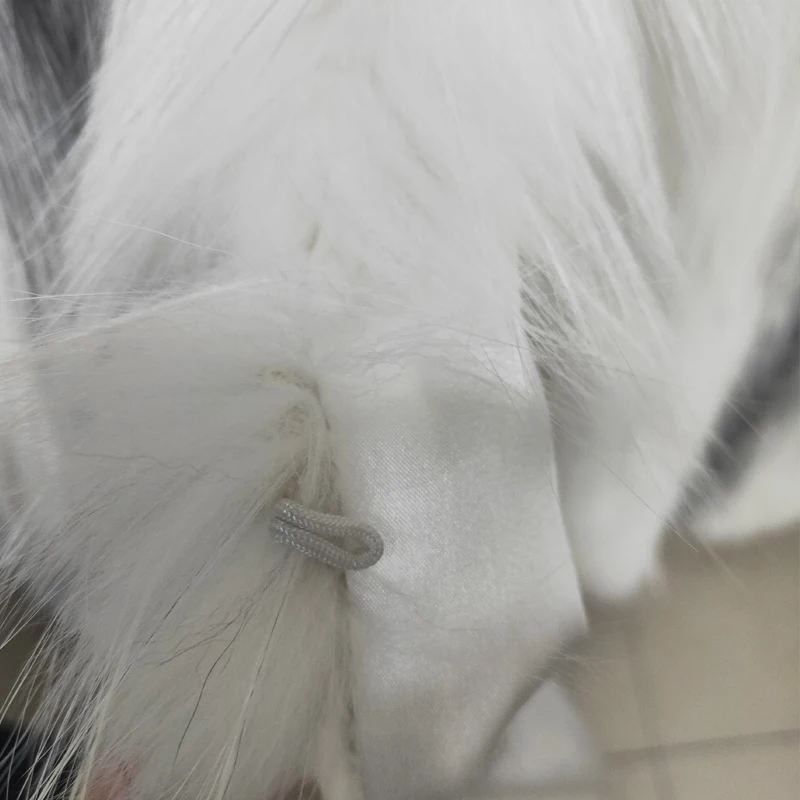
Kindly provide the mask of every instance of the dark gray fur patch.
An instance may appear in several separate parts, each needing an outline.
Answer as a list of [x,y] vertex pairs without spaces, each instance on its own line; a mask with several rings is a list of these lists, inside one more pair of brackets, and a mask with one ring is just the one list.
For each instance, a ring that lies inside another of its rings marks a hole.
[[24,265],[24,273],[14,277],[16,285],[35,294],[47,292],[60,263],[57,243],[61,216],[53,200],[62,198],[64,190],[57,181],[58,169],[76,141],[84,125],[88,108],[90,81],[99,61],[105,3],[101,0],[0,0],[0,215],[0,225],[4,226]]
[[752,350],[740,377],[729,396],[703,452],[701,470],[687,491],[678,514],[678,521],[684,521],[717,493],[733,491],[745,475],[754,458],[763,433],[768,426],[780,420],[783,415],[800,404],[800,237],[796,223],[791,223],[777,240],[765,273],[765,281],[770,287],[770,300],[764,315],[766,323]]
[[714,439],[707,445],[704,456],[704,465],[721,488],[732,489],[741,477],[764,428],[790,406],[797,393],[800,374],[800,311],[796,310],[792,319],[783,332],[779,340],[762,343],[757,347],[760,356],[729,400],[729,405],[720,417]]

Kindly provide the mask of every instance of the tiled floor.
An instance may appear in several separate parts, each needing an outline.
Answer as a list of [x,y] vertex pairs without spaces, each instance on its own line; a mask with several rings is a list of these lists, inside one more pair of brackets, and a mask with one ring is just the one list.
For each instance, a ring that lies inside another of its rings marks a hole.
[[[637,603],[626,611],[592,611],[592,636],[576,654],[566,659],[561,671],[605,756],[608,778],[600,791],[559,793],[555,800],[800,800],[800,530],[785,536],[759,542],[756,546],[707,552],[676,539],[667,550],[668,582],[663,595]],[[34,638],[28,634],[7,647],[0,658],[0,687],[9,685],[19,660]]]
[[566,670],[571,688],[606,756],[610,784],[601,795],[609,800],[798,800],[800,796],[800,536],[794,531],[783,537],[759,542],[757,546],[706,552],[676,539],[667,550],[668,582],[664,593],[624,612],[596,611],[593,615],[593,635]]

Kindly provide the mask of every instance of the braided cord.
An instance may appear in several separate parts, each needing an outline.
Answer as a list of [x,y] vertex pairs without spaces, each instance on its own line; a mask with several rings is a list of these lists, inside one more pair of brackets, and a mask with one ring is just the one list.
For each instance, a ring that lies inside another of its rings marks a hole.
[[342,516],[318,512],[293,501],[284,499],[276,504],[270,526],[270,530],[277,541],[293,548],[311,558],[335,568],[348,571],[365,569],[375,564],[382,557],[384,544],[381,537],[371,526],[354,522]]

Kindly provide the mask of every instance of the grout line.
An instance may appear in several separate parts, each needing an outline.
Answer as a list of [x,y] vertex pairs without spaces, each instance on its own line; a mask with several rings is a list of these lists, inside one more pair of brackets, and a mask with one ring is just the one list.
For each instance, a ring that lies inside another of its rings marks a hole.
[[667,756],[695,753],[705,751],[712,752],[734,747],[766,746],[789,743],[800,742],[800,729],[749,734],[739,734],[732,736],[672,743],[605,753],[605,758],[615,763],[623,763],[632,762],[649,757],[655,754]]
[[[653,685],[648,667],[641,653],[631,640],[631,632],[629,628],[624,634],[624,641],[629,663],[634,698],[642,730],[648,740],[661,743],[660,727],[650,700],[653,694]],[[647,749],[646,755],[657,800],[676,800],[674,786],[668,768],[666,757],[661,747],[657,746]]]

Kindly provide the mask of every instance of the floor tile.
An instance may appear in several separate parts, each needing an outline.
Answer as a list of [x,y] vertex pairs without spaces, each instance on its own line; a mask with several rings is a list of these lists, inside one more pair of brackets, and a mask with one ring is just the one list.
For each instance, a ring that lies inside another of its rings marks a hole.
[[675,800],[798,800],[800,796],[800,738],[795,738],[776,744],[758,744],[744,745],[737,743],[722,747],[714,752],[700,751],[670,758],[668,764]]
[[618,763],[610,768],[609,784],[602,796],[604,800],[661,800],[658,796],[652,768],[648,757],[643,757],[637,760]]
[[579,646],[569,664],[564,667],[565,681],[576,705],[584,716],[598,748],[606,752],[615,752],[642,748],[647,742],[642,726],[629,655],[627,621],[617,612],[607,611],[593,614],[590,638]]
[[631,638],[633,648],[632,669],[648,744],[659,745],[800,728],[800,537],[793,535],[777,540],[763,541],[755,548],[719,551],[713,556],[684,545],[673,547],[669,558],[668,591],[663,600],[654,604],[636,626]]

